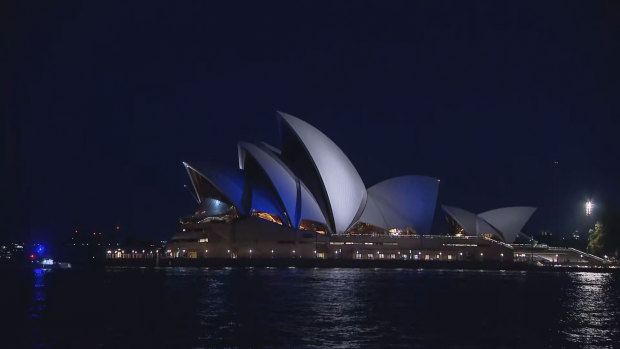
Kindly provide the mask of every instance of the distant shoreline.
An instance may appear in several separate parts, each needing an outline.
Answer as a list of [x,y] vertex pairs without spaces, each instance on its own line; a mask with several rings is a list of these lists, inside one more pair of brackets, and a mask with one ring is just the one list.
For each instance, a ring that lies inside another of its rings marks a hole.
[[571,265],[567,266],[537,266],[525,263],[477,262],[451,261],[414,261],[392,260],[352,260],[348,259],[342,260],[332,259],[214,259],[160,259],[158,264],[154,259],[108,259],[97,262],[107,267],[204,267],[223,268],[227,267],[240,268],[250,267],[265,268],[269,267],[278,268],[294,267],[299,268],[367,268],[404,269],[438,269],[461,270],[516,271],[587,272],[605,272],[620,273],[620,268],[600,267],[587,267]]
[[[155,259],[108,259],[83,262],[71,262],[73,269],[109,267],[114,268],[211,268],[219,269],[226,268],[275,268],[279,269],[294,268],[308,269],[313,268],[348,268],[371,269],[408,269],[494,271],[573,272],[620,273],[620,267],[610,267],[556,266],[537,266],[525,263],[476,262],[454,261],[413,261],[391,260],[377,260],[293,259],[168,259],[161,258],[158,264]],[[30,268],[37,267],[28,263],[0,263],[0,269]]]

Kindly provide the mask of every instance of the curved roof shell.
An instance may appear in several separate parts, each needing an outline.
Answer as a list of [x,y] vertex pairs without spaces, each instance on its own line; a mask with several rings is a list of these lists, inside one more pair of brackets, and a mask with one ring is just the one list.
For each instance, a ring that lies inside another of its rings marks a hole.
[[316,202],[305,186],[300,181],[275,154],[272,150],[263,146],[240,141],[239,146],[239,157],[241,166],[245,166],[245,160],[248,155],[252,157],[262,169],[269,179],[279,198],[283,206],[287,216],[292,226],[298,228],[302,218],[311,219],[323,223],[325,221]]
[[442,209],[454,219],[465,231],[467,233],[471,235],[478,235],[477,222],[477,218],[476,214],[466,210],[455,207],[447,206],[442,204]]
[[183,164],[187,172],[193,187],[200,202],[207,197],[214,198],[227,203],[236,207],[243,213],[242,196],[243,198],[245,177],[243,172],[238,170],[226,170],[215,167],[203,167],[199,170],[193,167],[184,161]]
[[439,188],[439,181],[432,177],[411,175],[392,178],[376,184],[368,189],[368,200],[360,221],[368,223],[387,229],[395,228],[412,227],[420,234],[429,234],[433,220]]
[[[281,150],[266,143],[239,143],[238,156],[240,170],[233,171],[210,167],[198,169],[184,163],[199,201],[209,197],[235,206],[241,214],[249,214],[254,210],[276,214],[287,224],[298,228],[304,219],[326,224],[329,233],[344,234],[356,223],[360,221],[372,224],[386,229],[412,227],[421,234],[428,234],[432,224],[437,197],[439,180],[422,176],[402,176],[380,182],[367,190],[356,169],[339,147],[324,134],[308,123],[288,114],[278,112],[278,123],[282,140]],[[474,218],[470,223],[466,211],[453,208],[462,226],[473,232],[478,224]]]
[[319,130],[302,120],[288,114],[279,112],[280,122],[280,131],[282,138],[282,159],[291,169],[306,185],[315,198],[325,217],[331,232],[344,233],[356,222],[361,215],[367,200],[367,193],[363,182],[354,166],[338,146]]
[[505,235],[486,221],[479,216],[476,216],[476,234],[479,235],[494,235],[498,237],[503,241],[509,242],[505,239]]
[[271,184],[277,193],[277,195],[284,209],[284,214],[288,219],[291,226],[297,226],[300,212],[296,209],[297,197],[297,184],[295,178],[268,153],[256,145],[244,142],[240,142],[238,146],[240,154],[245,153],[247,155],[239,157],[244,159],[244,165],[248,155],[254,159],[262,169],[268,178]]
[[468,211],[454,207],[442,206],[445,212],[451,216],[467,233],[472,235],[489,234],[494,234],[506,243],[513,243],[518,235],[537,208],[533,207],[510,207],[495,209],[476,215]]
[[247,188],[244,197],[246,199],[245,204],[245,212],[249,214],[253,211],[266,212],[278,216],[285,225],[289,225],[288,217],[285,213],[281,200],[273,192],[273,190],[268,183],[253,181]]
[[301,214],[300,218],[309,220],[313,221],[327,225],[326,220],[318,204],[313,196],[303,182],[300,181],[301,197],[300,195],[301,205]]
[[516,207],[508,207],[491,210],[479,214],[480,217],[503,233],[506,242],[512,243],[536,210],[535,207],[518,206]]
[[184,162],[184,164],[197,195],[201,203],[207,198],[212,198],[234,206],[238,209],[241,214],[248,214],[253,210],[275,214],[284,220],[286,218],[283,214],[279,199],[275,197],[269,188],[255,181],[249,182],[245,172],[240,170],[232,169],[225,169],[213,166],[200,166],[200,170]]
[[360,223],[361,222],[367,223],[386,230],[391,229],[383,214],[380,205],[377,201],[372,195],[368,194],[367,201],[366,205],[362,214],[359,219]]

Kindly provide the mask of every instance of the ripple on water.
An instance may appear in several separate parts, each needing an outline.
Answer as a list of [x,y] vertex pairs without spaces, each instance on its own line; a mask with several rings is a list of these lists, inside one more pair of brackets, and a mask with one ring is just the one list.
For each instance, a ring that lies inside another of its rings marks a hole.
[[560,322],[563,328],[562,333],[568,342],[581,344],[600,345],[612,344],[619,338],[620,323],[618,284],[617,276],[613,274],[601,273],[580,272],[569,274],[569,283],[563,294],[563,311]]
[[[5,302],[6,316],[18,320],[4,329],[43,347],[69,347],[81,343],[86,347],[102,345],[106,347],[327,347],[339,348],[388,346],[411,347],[569,347],[573,346],[610,347],[620,342],[620,277],[616,274],[594,273],[550,273],[494,271],[390,269],[220,268],[166,268],[150,269],[114,268],[97,271],[54,271],[43,274],[30,271],[29,278],[17,279],[3,286],[15,306]],[[25,294],[20,286],[29,283],[31,288]]]

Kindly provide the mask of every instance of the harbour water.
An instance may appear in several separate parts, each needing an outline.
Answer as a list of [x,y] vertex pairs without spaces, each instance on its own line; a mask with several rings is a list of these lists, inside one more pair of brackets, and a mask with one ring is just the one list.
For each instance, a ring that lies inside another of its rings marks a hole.
[[620,344],[620,273],[487,271],[396,269],[300,268],[132,268],[108,267],[62,270],[2,269],[2,295],[0,304],[5,324],[2,328],[3,347],[68,348],[120,348],[293,347],[444,347],[467,348],[490,347],[611,347]]

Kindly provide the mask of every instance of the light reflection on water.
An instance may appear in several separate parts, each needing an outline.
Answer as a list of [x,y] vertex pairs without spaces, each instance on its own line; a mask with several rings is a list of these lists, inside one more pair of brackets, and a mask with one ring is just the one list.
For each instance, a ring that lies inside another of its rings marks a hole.
[[[365,329],[359,326],[359,316],[364,313],[364,305],[360,303],[356,296],[363,272],[332,268],[328,274],[322,269],[247,269],[243,270],[215,270],[206,272],[197,314],[205,333],[198,338],[203,344],[210,345],[298,345],[323,347],[327,344],[341,343],[343,336],[351,337],[347,346],[359,346],[358,339],[369,340],[360,333]],[[243,283],[250,281],[251,287],[231,288],[231,284]],[[320,342],[314,341],[316,337],[322,338]],[[259,333],[267,335],[262,339]]]
[[619,298],[618,290],[614,288],[614,274],[580,272],[569,274],[571,284],[565,289],[563,304],[564,311],[560,320],[563,328],[563,333],[570,342],[582,344],[592,344],[609,345],[614,344],[613,339],[617,339],[620,328]]
[[47,305],[47,294],[45,278],[45,274],[51,270],[48,269],[37,268],[33,270],[33,284],[32,299],[30,304],[29,313],[33,326],[29,338],[34,347],[44,347],[44,342],[42,334],[41,321],[40,320]]
[[502,271],[351,269],[266,269],[203,270],[204,277],[197,314],[202,332],[198,337],[201,346],[247,346],[361,347],[382,344],[401,346],[423,345],[458,346],[547,346],[575,344],[608,345],[618,338],[618,277],[611,274],[585,273],[533,273]]
[[[80,343],[87,347],[172,347],[176,348],[217,347],[327,347],[334,348],[391,346],[402,347],[569,347],[573,346],[610,347],[620,342],[620,274],[406,269],[204,268],[111,268],[103,270],[37,270],[31,271],[31,292],[24,299],[27,304],[23,314],[30,320],[16,323],[13,332],[25,334],[36,347],[74,347]],[[15,305],[6,317],[19,318]],[[19,294],[16,285],[13,294]]]

